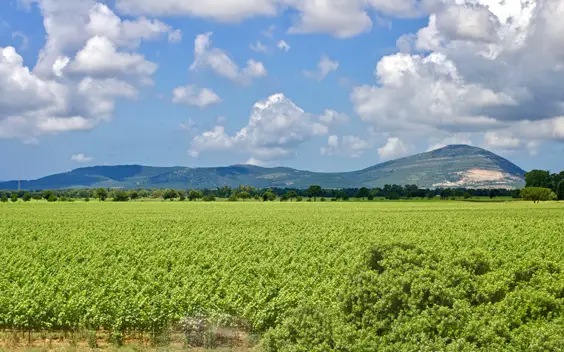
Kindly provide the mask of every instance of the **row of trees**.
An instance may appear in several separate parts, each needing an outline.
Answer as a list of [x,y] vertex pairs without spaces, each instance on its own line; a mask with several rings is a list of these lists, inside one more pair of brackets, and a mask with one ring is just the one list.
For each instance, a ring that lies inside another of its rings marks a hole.
[[214,201],[218,198],[224,198],[233,201],[252,199],[266,201],[273,201],[279,198],[282,201],[300,201],[306,198],[317,201],[319,197],[323,201],[330,199],[335,201],[353,198],[372,200],[377,198],[391,200],[421,198],[462,199],[468,199],[476,197],[505,197],[522,198],[535,201],[558,199],[564,201],[564,171],[557,174],[541,170],[534,170],[525,174],[526,188],[522,190],[448,188],[426,189],[420,188],[415,185],[386,185],[381,188],[367,188],[325,189],[318,185],[313,185],[306,189],[271,188],[261,189],[248,186],[240,186],[236,188],[225,186],[212,190],[142,189],[130,190],[102,188],[96,189],[74,189],[35,191],[20,191],[14,192],[0,191],[0,198],[2,202],[21,200],[25,201],[46,199],[48,201],[71,201],[75,199],[82,199],[87,200],[94,198],[101,200],[125,201],[141,199],[141,198],[188,201]]
[[89,200],[95,198],[100,200],[125,201],[141,199],[156,199],[188,201],[202,200],[207,201],[214,201],[218,198],[224,198],[233,201],[252,199],[266,201],[273,201],[279,198],[282,201],[302,201],[305,197],[314,201],[330,199],[335,201],[353,198],[372,200],[376,198],[394,200],[402,199],[425,198],[431,199],[437,197],[443,198],[441,199],[484,197],[512,196],[516,198],[520,197],[519,192],[502,189],[422,189],[414,185],[403,186],[395,185],[387,185],[382,188],[372,188],[324,189],[318,185],[313,185],[306,189],[294,189],[278,188],[260,189],[247,186],[241,186],[237,188],[223,187],[211,190],[141,189],[131,190],[98,188],[100,189],[73,189],[36,191],[0,192],[0,197],[3,201],[23,199],[25,201],[44,199],[48,201],[71,201],[75,199]]
[[[533,170],[525,174],[526,188],[532,188],[528,192],[527,196],[531,198],[530,193],[534,194],[534,198],[542,197],[544,201],[548,197],[549,199],[554,198],[558,200],[564,200],[564,171],[557,173],[550,173],[549,171],[541,170]],[[529,200],[538,200],[532,198]]]

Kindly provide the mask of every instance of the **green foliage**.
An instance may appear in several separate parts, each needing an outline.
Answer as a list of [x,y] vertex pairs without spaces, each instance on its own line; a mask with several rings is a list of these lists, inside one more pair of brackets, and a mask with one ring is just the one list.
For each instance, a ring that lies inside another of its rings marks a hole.
[[[439,252],[423,250],[413,244],[379,245],[370,252],[365,263],[352,271],[338,294],[340,305],[331,307],[324,305],[307,303],[293,310],[275,329],[268,332],[263,341],[264,351],[365,351],[430,350],[434,351],[459,350],[529,350],[532,342],[522,335],[533,337],[540,327],[543,338],[534,338],[537,351],[553,351],[564,342],[564,332],[555,332],[564,325],[564,303],[561,297],[563,275],[561,263],[543,259],[515,265],[511,257],[495,260],[486,251],[468,250],[463,253],[445,256]],[[554,278],[561,283],[553,283]]]
[[238,198],[236,194],[231,194],[233,195],[229,196],[228,201],[233,202],[237,202],[238,200]]
[[400,198],[399,194],[398,194],[394,192],[390,193],[386,198],[386,199],[391,200],[399,200]]
[[163,198],[164,192],[164,191],[159,189],[157,190],[153,190],[150,197],[154,199],[158,199]]
[[54,195],[54,192],[50,190],[45,190],[43,193],[43,197],[46,201],[47,200],[53,195]]
[[542,188],[549,188],[551,179],[550,172],[542,170],[533,170],[526,173],[525,176],[526,186],[527,188],[531,187]]
[[98,348],[97,336],[96,331],[88,331],[87,339],[88,345],[89,348],[93,349]]
[[25,202],[29,202],[32,198],[31,194],[28,192],[24,192],[22,199]]
[[271,191],[273,190],[267,190],[267,191],[263,193],[262,198],[263,201],[275,201],[276,199],[276,195]]
[[13,202],[17,202],[19,198],[18,197],[17,193],[13,192],[15,193],[12,193],[11,197],[11,201]]
[[237,193],[237,196],[238,198],[243,200],[243,201],[250,198],[250,194],[248,192],[244,191]]
[[564,200],[564,180],[563,180],[559,182],[557,189],[557,200],[561,201]]
[[171,201],[175,199],[179,196],[177,191],[173,189],[168,189],[162,194],[162,198],[165,200],[171,200]]
[[556,196],[552,190],[547,188],[533,187],[529,187],[522,189],[520,193],[523,199],[527,200],[531,200],[536,203],[540,201],[546,201],[556,199]]
[[194,201],[203,198],[203,195],[201,191],[197,190],[190,190],[189,195],[188,193],[188,198],[190,201]]
[[107,199],[108,195],[108,191],[104,188],[98,188],[94,193],[95,198],[99,199],[100,201],[104,201]]
[[6,195],[2,195],[2,197],[0,199],[1,202],[4,203],[8,202],[8,199]]
[[297,199],[298,195],[296,191],[292,190],[286,192],[283,197],[284,199],[282,200],[288,200],[292,201],[292,199]]
[[58,200],[56,196],[52,193],[51,193],[47,199],[47,201],[53,203],[51,202],[56,202]]
[[129,199],[129,194],[127,191],[123,190],[117,190],[113,195],[113,201],[116,202],[127,202]]
[[322,190],[321,186],[317,185],[312,185],[307,189],[306,193],[307,191],[308,196],[314,199],[314,201],[319,197],[322,195]]
[[129,198],[132,200],[136,200],[140,197],[138,192],[134,190],[129,192]]
[[356,196],[358,198],[368,198],[370,195],[370,190],[368,188],[364,187],[363,187],[361,188],[360,188]]
[[349,198],[345,191],[343,190],[338,190],[336,194],[335,193],[335,197],[337,200],[341,199],[345,201],[349,199]]
[[216,199],[214,195],[212,194],[208,194],[210,195],[207,195],[203,197],[203,201],[207,202],[211,202],[216,201]]
[[281,203],[213,204],[156,202],[75,204],[71,206],[42,203],[2,207],[0,214],[0,233],[4,234],[0,251],[0,263],[4,263],[0,277],[0,329],[26,331],[83,330],[111,332],[111,342],[120,345],[132,335],[143,333],[156,345],[166,340],[167,332],[206,311],[204,328],[199,330],[197,320],[187,331],[187,342],[211,347],[218,346],[218,331],[232,331],[230,322],[240,319],[249,323],[247,331],[264,336],[260,346],[267,351],[557,351],[564,345],[564,253],[562,203],[550,202],[535,205],[523,202],[488,203],[438,202]]
[[517,199],[522,198],[521,194],[521,190],[520,189],[516,189],[511,191],[511,197],[515,199]]

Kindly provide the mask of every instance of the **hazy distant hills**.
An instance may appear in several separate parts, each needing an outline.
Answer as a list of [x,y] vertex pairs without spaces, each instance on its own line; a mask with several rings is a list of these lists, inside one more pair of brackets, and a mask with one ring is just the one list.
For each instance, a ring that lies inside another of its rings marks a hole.
[[[444,187],[467,187],[472,188],[485,187],[511,188],[523,186],[525,171],[509,161],[484,149],[463,145],[452,145],[443,148],[383,163],[358,171],[338,173],[324,173],[304,171],[284,167],[266,168],[249,165],[237,165],[225,167],[201,168],[173,167],[152,167],[136,165],[86,167],[29,181],[21,181],[21,188],[29,190],[46,189],[116,187],[131,188],[207,188],[212,189],[224,186],[236,187],[246,185],[259,188],[278,187],[305,188],[315,183],[325,188],[381,187],[387,184],[415,184],[423,188]],[[17,189],[18,181],[0,182],[0,189],[10,190]]]

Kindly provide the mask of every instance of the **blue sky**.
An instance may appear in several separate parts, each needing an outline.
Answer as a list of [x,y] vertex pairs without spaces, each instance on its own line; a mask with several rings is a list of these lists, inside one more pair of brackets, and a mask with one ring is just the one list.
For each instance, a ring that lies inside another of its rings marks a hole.
[[383,161],[459,142],[487,148],[526,168],[563,169],[564,133],[564,45],[560,39],[564,33],[561,17],[564,13],[563,0],[500,2],[492,0],[399,0],[393,3],[380,0],[215,0],[204,2],[176,0],[124,0],[108,1],[82,0],[17,0],[0,2],[0,166],[0,180],[35,178],[84,166],[122,164],[212,166],[247,163],[269,166],[281,165],[317,171],[342,171],[363,168]]

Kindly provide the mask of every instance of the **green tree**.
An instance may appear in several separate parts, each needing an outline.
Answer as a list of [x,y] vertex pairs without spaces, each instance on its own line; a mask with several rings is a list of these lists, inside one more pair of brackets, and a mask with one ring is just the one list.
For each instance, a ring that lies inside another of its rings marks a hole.
[[136,191],[134,190],[129,193],[129,197],[131,200],[135,200],[139,198],[139,193]]
[[322,189],[321,186],[317,185],[311,185],[306,191],[309,197],[314,199],[315,202],[318,196],[319,197],[320,197],[322,193]]
[[29,192],[25,192],[22,198],[24,202],[29,202],[32,198],[31,194]]
[[197,190],[190,190],[188,194],[188,197],[189,201],[194,201],[203,198],[203,195],[201,191]]
[[238,200],[238,196],[234,193],[230,195],[228,199],[228,201],[233,202],[237,202]]
[[391,200],[398,200],[400,199],[400,195],[399,194],[395,192],[393,192],[389,193],[386,197],[386,199]]
[[490,199],[496,198],[498,194],[497,190],[493,189],[490,189],[488,194]]
[[4,203],[8,202],[8,197],[7,199],[6,195],[2,195],[1,199],[0,200],[3,204]]
[[515,189],[511,191],[511,197],[515,199],[521,198],[521,190],[517,189]]
[[275,201],[276,199],[276,195],[273,193],[271,189],[270,189],[263,193],[262,196],[263,201]]
[[472,198],[472,196],[469,192],[465,192],[463,196],[465,198],[463,199],[468,199]]
[[561,201],[564,200],[564,180],[563,180],[559,182],[557,188],[557,200]]
[[163,193],[162,198],[165,200],[171,200],[171,201],[178,197],[178,193],[176,190],[172,189],[168,189]]
[[551,200],[556,198],[556,196],[552,190],[548,188],[534,187],[527,187],[521,190],[521,196],[526,200],[531,200],[536,203],[542,201],[546,201]]
[[13,202],[17,202],[18,201],[18,197],[17,193],[12,193],[11,197],[11,201]]
[[54,192],[51,190],[45,190],[42,195],[44,199],[48,200],[51,195],[54,195]]
[[344,201],[348,200],[349,198],[345,191],[341,189],[336,192],[335,197],[336,199],[340,199]]
[[298,194],[293,190],[292,190],[285,193],[285,199],[283,200],[288,200],[292,201],[292,199],[296,199],[298,196]]
[[452,196],[453,192],[451,189],[448,188],[446,189],[441,190],[440,195],[441,198],[443,199],[447,199]]
[[526,186],[527,188],[531,187],[542,188],[549,188],[551,181],[551,176],[549,171],[539,170],[533,170],[526,173],[525,176]]
[[364,187],[361,187],[356,196],[358,198],[368,198],[370,195],[370,190],[368,188]]
[[164,191],[160,189],[156,190],[153,190],[151,193],[151,198],[156,199],[164,198],[163,197]]
[[245,200],[250,198],[250,194],[248,192],[244,191],[237,193],[237,197],[243,200],[244,202]]
[[104,201],[107,199],[108,195],[108,191],[104,188],[100,188],[95,191],[95,198],[99,199],[100,201]]
[[125,202],[129,200],[129,195],[127,191],[123,190],[117,190],[113,195],[113,201],[116,202]]
[[203,197],[203,201],[206,202],[211,202],[216,201],[216,198],[214,194],[212,193],[210,194],[209,194]]
[[47,199],[48,202],[56,202],[58,200],[54,193],[52,193]]

